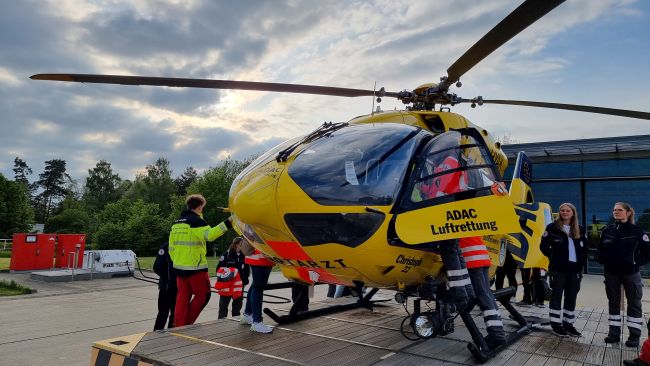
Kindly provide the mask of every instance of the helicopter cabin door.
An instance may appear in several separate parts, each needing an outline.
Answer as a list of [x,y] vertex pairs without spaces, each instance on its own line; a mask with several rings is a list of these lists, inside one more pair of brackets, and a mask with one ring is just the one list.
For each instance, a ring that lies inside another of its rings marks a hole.
[[446,132],[435,137],[426,145],[416,159],[412,172],[393,220],[394,238],[393,242],[398,245],[421,246],[443,240],[517,232],[520,228],[513,204],[505,189],[494,163],[478,131],[473,128]]

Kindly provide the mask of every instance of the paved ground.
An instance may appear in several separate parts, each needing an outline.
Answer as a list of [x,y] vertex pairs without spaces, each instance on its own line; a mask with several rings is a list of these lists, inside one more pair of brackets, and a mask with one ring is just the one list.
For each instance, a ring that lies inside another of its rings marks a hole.
[[[37,294],[15,297],[0,297],[0,365],[85,365],[89,363],[91,346],[94,341],[152,330],[156,309],[157,286],[130,278],[120,278],[58,283],[37,282],[30,280],[27,274],[0,273],[0,279],[13,280],[37,290]],[[585,276],[578,302],[578,307],[603,309],[607,306],[601,276]],[[215,295],[197,321],[204,322],[216,319],[217,303]],[[314,299],[323,299],[327,286],[317,286]],[[644,291],[644,309],[649,310],[650,291]],[[282,277],[275,272],[272,276],[272,282],[280,282]],[[289,294],[285,289],[284,296]]]

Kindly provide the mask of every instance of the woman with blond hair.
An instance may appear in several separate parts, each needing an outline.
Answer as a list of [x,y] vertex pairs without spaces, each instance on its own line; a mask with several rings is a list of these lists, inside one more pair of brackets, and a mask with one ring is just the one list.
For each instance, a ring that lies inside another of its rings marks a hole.
[[[573,336],[580,338],[581,334],[573,325],[576,319],[575,312],[577,294],[580,289],[583,268],[587,258],[587,242],[584,228],[578,224],[577,211],[576,207],[570,203],[564,203],[559,206],[559,213],[557,219],[546,227],[542,240],[540,248],[543,254],[549,258],[549,269],[551,293],[549,305],[549,315],[553,333],[561,337]],[[561,303],[564,294],[564,304]]]
[[629,347],[638,347],[643,321],[641,300],[642,296],[642,282],[639,267],[650,260],[650,243],[648,237],[642,229],[634,224],[634,209],[626,202],[616,202],[612,212],[615,223],[609,225],[603,230],[598,247],[598,261],[604,265],[605,284],[609,310],[609,331],[605,339],[605,343],[616,343],[620,342],[622,322],[620,303],[621,297],[621,286],[623,286],[628,305],[626,321],[629,331],[629,335],[625,345]]

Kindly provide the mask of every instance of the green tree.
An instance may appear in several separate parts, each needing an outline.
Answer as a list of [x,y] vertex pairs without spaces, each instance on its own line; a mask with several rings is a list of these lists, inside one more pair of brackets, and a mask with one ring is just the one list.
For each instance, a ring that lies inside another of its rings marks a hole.
[[98,230],[93,235],[92,249],[130,249],[129,244],[126,239],[127,233],[126,227],[117,223],[106,223],[99,226]]
[[53,213],[45,225],[44,232],[63,233],[88,233],[90,230],[92,220],[85,207],[84,203],[79,199],[75,195],[71,189],[69,189],[64,200],[60,202],[59,206]]
[[159,209],[157,205],[148,203],[138,200],[131,208],[131,214],[129,218],[125,223],[127,241],[132,244],[133,249],[136,254],[149,256],[156,254],[160,246],[168,240],[169,231],[171,226],[170,222],[159,215]]
[[14,169],[13,167],[14,174],[14,181],[15,181],[24,185],[29,197],[31,201],[35,193],[34,192],[36,189],[36,183],[30,183],[27,176],[32,174],[32,169],[28,166],[26,162],[20,158],[15,157],[14,162]]
[[167,240],[171,224],[168,218],[160,216],[158,204],[147,203],[140,199],[133,201],[122,199],[116,202],[107,204],[104,209],[99,215],[100,224],[93,236],[93,247],[97,249],[131,249],[138,255],[154,255],[162,243]]
[[56,159],[44,162],[46,165],[43,173],[39,175],[39,179],[37,182],[38,187],[42,188],[42,192],[38,195],[36,199],[42,211],[39,213],[38,218],[41,222],[46,223],[53,208],[56,207],[60,199],[66,196],[67,193],[65,183],[71,181],[70,177],[66,172],[66,160]]
[[176,187],[176,194],[181,196],[185,195],[189,186],[197,179],[198,175],[197,171],[193,167],[189,166],[181,175],[174,180]]
[[164,158],[159,158],[154,164],[146,166],[146,174],[142,174],[138,175],[126,195],[129,198],[133,200],[141,199],[148,203],[156,203],[159,207],[163,216],[167,216],[171,211],[170,197],[175,193],[176,187],[172,178],[172,172],[169,166],[169,161]]
[[28,189],[30,184],[27,176],[32,174],[32,170],[25,161],[15,156],[14,163],[14,169],[13,167],[14,175],[14,181],[23,184]]
[[50,217],[50,218],[45,226],[44,230],[49,233],[87,233],[91,220],[89,215],[84,209],[76,208],[68,208],[57,214]]
[[100,160],[93,169],[88,170],[89,175],[86,179],[83,196],[83,198],[89,210],[94,211],[99,211],[103,209],[107,203],[117,201],[121,194],[119,190],[122,181],[118,174],[113,173],[110,163],[103,160]]
[[33,211],[30,205],[30,202],[26,187],[21,183],[9,181],[0,173],[0,237],[5,238],[10,237],[13,233],[22,232],[28,232],[31,228],[33,224]]

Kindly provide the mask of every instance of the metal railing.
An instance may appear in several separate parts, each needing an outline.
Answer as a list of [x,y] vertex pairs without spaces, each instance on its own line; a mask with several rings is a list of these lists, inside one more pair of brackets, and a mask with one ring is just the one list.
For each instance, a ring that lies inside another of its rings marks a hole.
[[2,251],[11,250],[12,246],[12,239],[0,239],[0,242],[2,246]]

